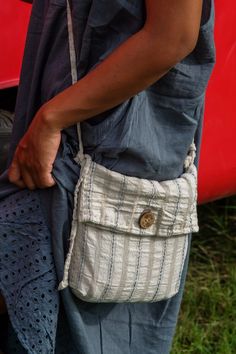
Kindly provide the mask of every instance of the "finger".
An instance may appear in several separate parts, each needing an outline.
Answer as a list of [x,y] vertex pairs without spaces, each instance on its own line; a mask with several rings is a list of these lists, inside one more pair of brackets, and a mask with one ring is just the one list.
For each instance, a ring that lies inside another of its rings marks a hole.
[[21,172],[22,180],[23,180],[25,184],[28,189],[32,190],[36,189],[37,186],[33,178],[31,173],[29,173],[25,168],[23,169],[22,167]]
[[39,180],[40,188],[49,188],[55,185],[56,184],[55,181],[52,176],[51,173],[45,173],[41,175],[40,174]]
[[26,186],[24,182],[21,177],[21,173],[19,164],[16,158],[14,158],[8,170],[8,178],[10,182],[16,185],[20,188],[25,188]]
[[41,167],[40,171],[36,170],[32,170],[31,173],[32,176],[35,183],[37,187],[42,189],[44,188],[48,188],[53,186],[56,184],[54,179],[51,174],[51,173],[46,170],[42,170],[42,168]]
[[23,180],[19,180],[13,183],[21,189],[23,189],[27,188],[27,187]]
[[10,166],[8,171],[8,175],[10,182],[15,183],[13,182],[17,181],[21,179],[20,167],[16,158],[14,158]]
[[27,160],[25,163],[21,163],[19,167],[21,177],[25,184],[28,189],[33,190],[37,188],[45,188],[53,186],[55,183],[53,179],[49,177],[51,177],[50,172],[49,174],[40,167],[32,161]]
[[53,187],[56,183],[55,179],[53,178],[52,171],[53,167],[52,165],[48,165],[44,166],[41,165],[40,168],[38,165],[38,168],[35,168],[34,173],[34,177],[37,182],[38,187],[42,189],[47,188]]

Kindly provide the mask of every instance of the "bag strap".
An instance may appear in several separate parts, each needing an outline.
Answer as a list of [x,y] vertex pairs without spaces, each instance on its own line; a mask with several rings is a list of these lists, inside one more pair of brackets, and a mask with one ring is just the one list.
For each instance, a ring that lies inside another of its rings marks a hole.
[[[68,30],[69,50],[70,60],[71,70],[72,84],[75,84],[78,80],[77,68],[76,57],[75,43],[73,29],[73,25],[71,8],[69,0],[67,0],[67,22]],[[194,164],[194,162],[196,155],[196,147],[194,141],[194,139],[189,148],[188,154],[185,160],[184,164],[184,168],[186,172],[187,172],[190,167]],[[77,122],[77,130],[79,145],[79,151],[75,159],[77,161],[81,164],[86,157],[84,153],[84,149],[82,139],[81,128],[81,124]]]
[[[76,56],[75,43],[73,31],[73,27],[72,16],[71,7],[69,1],[70,0],[67,0],[67,22],[68,30],[69,50],[70,60],[71,70],[72,84],[75,84],[78,80],[77,68],[76,61]],[[76,160],[81,163],[85,158],[84,152],[83,141],[82,143],[81,124],[77,122],[77,130],[79,145],[79,151],[76,157]]]

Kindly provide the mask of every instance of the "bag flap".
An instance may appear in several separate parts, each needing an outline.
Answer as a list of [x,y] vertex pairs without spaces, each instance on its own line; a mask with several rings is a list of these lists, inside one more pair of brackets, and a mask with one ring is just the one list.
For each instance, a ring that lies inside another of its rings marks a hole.
[[79,199],[78,218],[79,222],[86,222],[95,224],[100,228],[108,228],[117,232],[131,234],[141,236],[151,236],[168,237],[185,234],[198,231],[198,224],[196,207],[197,191],[197,171],[194,165],[189,168],[188,172],[183,174],[180,178],[161,182],[131,177],[109,170],[103,166],[95,163],[90,160],[85,166],[83,170],[83,179],[79,193]]

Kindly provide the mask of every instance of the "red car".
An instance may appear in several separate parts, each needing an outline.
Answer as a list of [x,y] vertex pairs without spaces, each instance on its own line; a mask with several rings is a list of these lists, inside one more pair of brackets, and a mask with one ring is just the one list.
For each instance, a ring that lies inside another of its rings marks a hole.
[[[217,55],[217,63],[208,88],[207,94],[203,138],[199,170],[199,203],[205,202],[233,194],[236,189],[236,155],[234,146],[235,140],[236,125],[234,101],[236,98],[235,84],[236,78],[236,28],[235,24],[236,12],[236,4],[235,0],[215,0],[216,14],[216,21],[215,32]],[[20,69],[27,27],[31,9],[31,5],[18,0],[8,0],[1,3],[0,21],[1,25],[0,44],[3,53],[0,57],[0,98],[4,93],[4,89],[18,85]],[[4,137],[2,133],[1,145],[4,144]],[[3,114],[9,117],[5,110]]]

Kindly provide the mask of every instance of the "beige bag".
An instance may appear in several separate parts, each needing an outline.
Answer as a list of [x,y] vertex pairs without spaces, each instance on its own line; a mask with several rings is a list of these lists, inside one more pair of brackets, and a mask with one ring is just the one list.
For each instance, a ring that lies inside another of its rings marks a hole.
[[[91,302],[152,302],[170,298],[178,292],[188,246],[188,239],[189,233],[198,231],[196,204],[197,196],[197,170],[194,164],[196,146],[192,144],[185,162],[185,172],[177,179],[161,182],[128,176],[112,171],[92,161],[90,156],[83,154],[83,147],[79,123],[78,130],[80,149],[77,160],[81,167],[81,175],[75,190],[75,201],[69,251],[66,260],[63,280],[58,289],[63,289],[69,285],[74,294],[81,299]],[[67,2],[70,51],[73,83],[77,81],[77,77],[71,15],[69,4]]]

